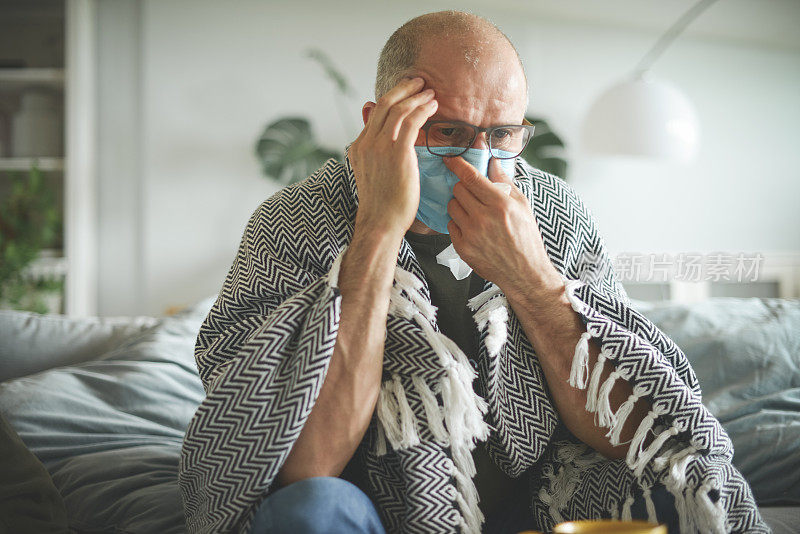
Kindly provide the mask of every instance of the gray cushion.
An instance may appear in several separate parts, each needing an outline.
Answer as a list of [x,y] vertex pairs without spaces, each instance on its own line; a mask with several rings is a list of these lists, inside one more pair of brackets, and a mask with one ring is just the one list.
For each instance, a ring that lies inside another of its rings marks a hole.
[[774,534],[796,534],[800,529],[800,507],[760,507],[760,511],[763,519],[772,529]]
[[125,339],[153,325],[157,320],[151,317],[87,318],[73,318],[52,314],[45,315],[28,312],[0,310],[0,382],[14,378],[24,376],[55,367],[74,364],[94,359]]
[[44,464],[63,498],[71,527],[80,531],[183,532],[185,528],[182,505],[177,485],[178,463],[183,436],[194,411],[205,395],[196,369],[193,352],[198,329],[213,302],[212,298],[181,314],[153,321],[151,326],[127,337],[94,360],[54,369],[0,383],[0,409],[27,446]]
[[697,375],[703,392],[703,402],[720,421],[732,440],[734,447],[734,464],[749,482],[760,505],[800,505],[800,299],[714,298],[706,301],[683,305],[664,303],[642,307],[640,311],[647,316],[685,352]]

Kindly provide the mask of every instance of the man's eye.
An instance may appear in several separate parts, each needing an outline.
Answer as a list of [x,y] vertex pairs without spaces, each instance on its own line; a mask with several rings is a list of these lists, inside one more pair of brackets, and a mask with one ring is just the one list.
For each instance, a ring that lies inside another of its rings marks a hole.
[[429,142],[438,145],[443,145],[460,146],[471,138],[471,131],[465,128],[455,125],[441,125],[431,129],[429,135]]
[[458,129],[453,127],[450,127],[446,128],[441,128],[438,130],[439,134],[440,135],[444,137],[453,137],[457,135]]
[[499,140],[503,140],[511,136],[513,132],[503,129],[499,130],[493,130],[492,135],[495,139]]

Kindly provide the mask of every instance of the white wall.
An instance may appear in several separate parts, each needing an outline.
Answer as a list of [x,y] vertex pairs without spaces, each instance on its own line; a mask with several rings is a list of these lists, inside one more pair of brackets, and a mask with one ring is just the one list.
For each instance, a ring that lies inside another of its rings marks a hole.
[[[454,2],[305,2],[149,0],[140,3],[129,0],[125,18],[101,1],[101,23],[110,28],[124,19],[135,32],[101,31],[100,77],[117,75],[101,83],[101,131],[105,121],[108,137],[101,136],[101,197],[107,200],[135,194],[136,210],[103,210],[101,227],[121,229],[106,232],[101,240],[101,314],[162,313],[167,306],[189,304],[219,290],[233,259],[246,222],[257,205],[279,187],[262,177],[252,147],[266,123],[291,113],[311,117],[318,135],[332,148],[340,149],[358,133],[344,128],[336,111],[333,88],[316,64],[302,55],[308,47],[324,48],[359,91],[351,103],[351,121],[358,126],[362,102],[371,98],[375,64],[380,47],[397,25],[422,12],[455,6]],[[656,32],[542,18],[494,8],[473,11],[488,16],[512,38],[523,57],[531,84],[531,113],[546,117],[570,146],[569,179],[590,206],[612,251],[800,251],[800,150],[800,98],[800,51],[684,36],[657,64],[653,73],[680,86],[697,107],[704,132],[698,161],[688,166],[636,161],[608,161],[584,156],[577,145],[580,122],[594,95],[627,73],[658,36]],[[104,150],[128,137],[135,149],[115,156]],[[112,65],[117,47],[128,68],[122,76]],[[126,110],[130,124],[113,120],[115,105]],[[115,175],[113,168],[123,166],[125,179]],[[127,91],[115,91],[115,84],[125,84]],[[133,262],[120,267],[119,256]]]

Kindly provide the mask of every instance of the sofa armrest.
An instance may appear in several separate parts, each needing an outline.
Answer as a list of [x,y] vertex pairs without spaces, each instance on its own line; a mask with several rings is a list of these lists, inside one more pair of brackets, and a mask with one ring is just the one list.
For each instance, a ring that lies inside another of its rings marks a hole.
[[0,382],[14,378],[24,376],[55,367],[69,365],[94,359],[111,349],[130,336],[135,335],[155,324],[159,320],[148,316],[102,318],[96,317],[75,318],[53,314],[44,315],[28,312],[0,310]]

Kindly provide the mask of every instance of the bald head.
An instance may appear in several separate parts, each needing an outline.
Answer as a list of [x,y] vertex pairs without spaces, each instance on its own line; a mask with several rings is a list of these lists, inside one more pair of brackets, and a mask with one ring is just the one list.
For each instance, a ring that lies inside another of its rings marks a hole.
[[384,46],[379,57],[375,88],[376,100],[386,93],[417,66],[421,53],[446,50],[447,55],[474,69],[485,68],[489,62],[506,60],[510,57],[517,63],[525,82],[525,98],[527,102],[527,82],[519,55],[507,36],[489,21],[476,15],[457,11],[443,11],[421,15],[408,21],[394,32]]

